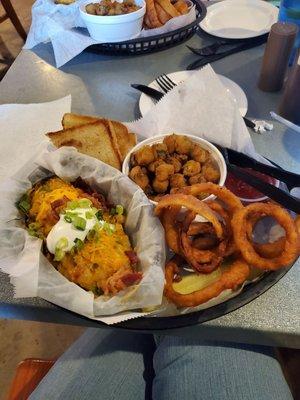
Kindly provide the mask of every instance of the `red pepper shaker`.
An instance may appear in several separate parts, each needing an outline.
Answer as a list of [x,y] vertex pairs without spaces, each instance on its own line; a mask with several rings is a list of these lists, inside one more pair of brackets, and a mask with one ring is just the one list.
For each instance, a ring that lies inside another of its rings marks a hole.
[[279,91],[282,87],[290,55],[298,30],[297,24],[278,22],[272,25],[267,44],[266,45],[258,86],[262,91],[271,92]]

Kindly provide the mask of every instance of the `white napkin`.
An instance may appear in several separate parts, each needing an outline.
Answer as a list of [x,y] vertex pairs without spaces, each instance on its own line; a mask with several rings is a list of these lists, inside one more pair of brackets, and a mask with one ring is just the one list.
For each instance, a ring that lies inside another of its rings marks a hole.
[[[24,48],[29,50],[40,43],[51,41],[53,48],[55,57],[56,65],[59,68],[80,53],[86,48],[90,46],[101,42],[95,40],[91,38],[80,15],[79,8],[81,4],[87,3],[87,0],[79,0],[69,5],[54,4],[54,0],[36,0],[32,8],[32,24]],[[163,27],[149,30],[142,30],[140,37],[156,35],[174,30],[191,23],[196,18],[195,7],[192,7],[188,14],[174,18],[167,22]],[[73,29],[75,28],[85,28],[83,29]]]
[[50,102],[37,104],[8,104],[0,105],[0,155],[1,159],[0,168],[0,182],[5,178],[12,175],[39,150],[39,146],[48,141],[45,135],[46,132],[60,130],[61,128],[61,122],[63,115],[71,110],[71,96],[70,95],[61,99]]
[[169,92],[142,118],[127,125],[131,131],[145,138],[167,133],[189,134],[198,136],[214,143],[243,152],[265,163],[265,159],[256,153],[248,130],[234,101],[228,94],[225,88],[211,66],[207,65],[200,70],[196,71],[184,82],[178,85]]

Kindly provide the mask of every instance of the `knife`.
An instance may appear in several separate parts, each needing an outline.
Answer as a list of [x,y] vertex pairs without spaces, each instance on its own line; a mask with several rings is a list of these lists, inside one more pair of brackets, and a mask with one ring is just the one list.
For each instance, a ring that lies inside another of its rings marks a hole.
[[[131,87],[147,95],[157,101],[158,101],[166,94],[164,93],[163,93],[158,90],[152,88],[148,86],[140,84],[131,84]],[[256,128],[254,127],[256,126],[254,122],[249,119],[245,117],[243,117],[245,124],[252,129]]]
[[[285,183],[289,190],[295,187],[300,187],[300,175],[289,171],[285,170],[277,165],[277,167],[271,166],[258,161],[247,155],[232,149],[226,148],[228,156],[228,161],[232,164],[236,165],[243,168],[250,168],[263,173],[267,175],[275,178],[280,181]],[[214,144],[222,153],[223,149],[220,145]],[[271,160],[270,162],[274,164]]]

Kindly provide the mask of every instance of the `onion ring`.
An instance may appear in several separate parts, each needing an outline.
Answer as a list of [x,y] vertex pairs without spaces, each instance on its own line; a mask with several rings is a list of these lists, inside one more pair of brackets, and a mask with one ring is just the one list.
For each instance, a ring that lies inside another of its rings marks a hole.
[[202,194],[200,193],[205,193],[212,194],[216,196],[225,203],[229,210],[230,214],[232,214],[239,209],[244,208],[239,198],[227,189],[225,187],[221,187],[217,185],[210,182],[206,182],[208,183],[203,183],[197,184],[190,186],[184,187],[179,190],[179,193],[189,194],[195,196]]
[[286,238],[282,237],[273,242],[267,243],[257,243],[253,242],[253,246],[258,255],[259,255],[264,258],[269,258],[271,259],[277,257],[283,252]]
[[179,193],[181,194],[172,194],[163,196],[157,205],[154,212],[159,217],[164,209],[170,206],[179,206],[184,207],[194,212],[194,213],[202,216],[210,222],[214,227],[217,237],[221,240],[223,237],[223,228],[215,213],[209,208],[209,206],[192,196]]
[[[285,241],[285,235],[272,242],[266,243],[259,243],[253,242],[253,246],[256,252],[261,256],[265,258],[272,258],[277,257],[281,254],[284,249]],[[254,214],[248,218],[247,223],[247,234],[249,239],[252,240],[252,233],[255,226],[259,219],[263,217],[258,214]],[[300,251],[300,219],[298,215],[294,221],[297,233],[298,233],[298,239],[299,253]]]
[[[298,256],[298,236],[295,224],[289,213],[285,210],[277,205],[269,203],[254,203],[237,211],[233,216],[231,225],[233,230],[234,239],[238,248],[246,262],[255,267],[264,270],[277,270],[277,269],[289,266]],[[263,217],[266,216],[271,216],[276,219],[279,224],[284,229],[286,234],[283,251],[277,256],[270,259],[262,257],[256,252],[254,247],[247,234],[247,220],[252,215],[258,213]]]
[[215,235],[211,234],[207,234],[209,235],[201,236],[197,237],[193,239],[192,246],[197,249],[200,250],[210,250],[216,246],[218,242],[218,241]]
[[237,252],[237,247],[235,243],[233,238],[233,234],[231,226],[231,216],[230,216],[228,211],[224,209],[224,207],[218,202],[214,200],[210,201],[207,202],[207,203],[211,209],[217,213],[223,220],[225,224],[225,229],[227,244],[226,250],[224,256],[229,256]]
[[224,254],[226,249],[226,242],[222,241],[217,245],[215,249],[211,250],[201,250],[194,248],[188,234],[190,224],[191,224],[195,217],[195,213],[188,211],[186,219],[182,225],[181,234],[181,239],[182,249],[184,256],[186,260],[191,266],[195,271],[203,273],[209,273],[216,269],[223,259]]
[[179,267],[183,260],[178,256],[176,256],[167,263],[165,277],[166,275],[166,281],[164,293],[167,298],[180,307],[193,307],[206,302],[213,298],[218,296],[221,292],[227,289],[234,289],[245,281],[249,275],[250,271],[248,264],[243,259],[238,259],[232,263],[228,269],[222,272],[220,279],[206,287],[198,291],[187,294],[180,294],[173,289],[173,281],[174,277],[179,271]]
[[176,223],[176,218],[181,208],[180,206],[178,207],[169,207],[163,211],[160,217],[160,219],[165,231],[165,238],[168,246],[173,252],[177,254],[181,254],[179,229]]
[[188,230],[187,232],[189,236],[195,236],[201,234],[210,234],[215,233],[211,224],[206,222],[199,222],[193,221],[190,225]]

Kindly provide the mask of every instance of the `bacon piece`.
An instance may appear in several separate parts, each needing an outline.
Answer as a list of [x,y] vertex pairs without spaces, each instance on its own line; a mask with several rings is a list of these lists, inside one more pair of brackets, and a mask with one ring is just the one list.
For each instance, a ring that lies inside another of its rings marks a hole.
[[51,209],[47,214],[47,220],[53,224],[53,225],[57,223],[59,220],[59,216],[55,210]]
[[122,277],[121,278],[122,282],[127,286],[133,285],[135,283],[141,280],[142,278],[142,273],[138,272],[132,272],[127,274]]
[[134,251],[130,250],[126,251],[125,252],[125,253],[127,256],[129,260],[131,265],[136,265],[139,261],[139,260],[136,253]]
[[57,208],[62,206],[66,204],[69,200],[69,198],[64,195],[63,198],[59,199],[58,199],[54,201],[50,204],[53,211],[56,211]]

